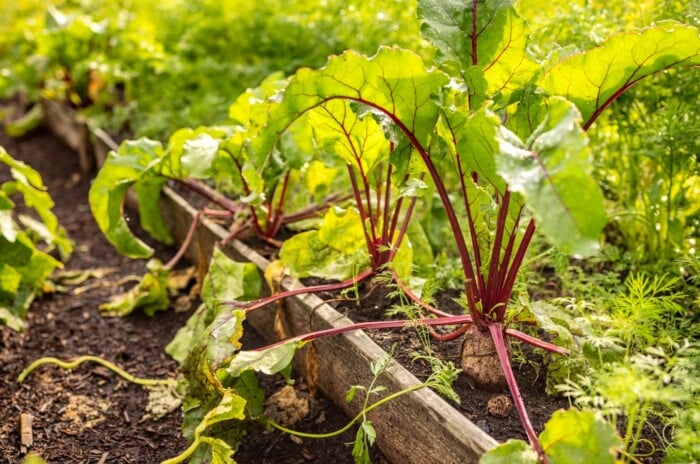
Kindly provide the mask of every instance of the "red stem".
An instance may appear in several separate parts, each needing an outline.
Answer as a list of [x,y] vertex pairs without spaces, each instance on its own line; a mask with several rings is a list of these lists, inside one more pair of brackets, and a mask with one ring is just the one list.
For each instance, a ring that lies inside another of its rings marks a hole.
[[202,212],[197,212],[192,220],[192,221],[185,238],[182,243],[180,247],[176,253],[164,266],[164,270],[171,270],[179,261],[185,253],[187,248],[191,242],[195,231],[200,219]]
[[[503,286],[502,295],[506,302],[509,300],[515,280],[523,262],[526,253],[535,231],[535,224],[534,219],[531,219],[519,244],[513,261],[510,266],[507,277]],[[503,320],[505,314],[506,306],[502,305],[497,308],[497,314],[498,320]]]
[[547,459],[537,439],[537,437],[529,417],[513,372],[510,362],[507,347],[505,343],[503,327],[501,323],[490,323],[488,326],[492,339],[512,397],[531,446],[535,449],[541,459],[542,463],[547,464]]
[[187,178],[189,179],[183,179],[177,180],[180,184],[226,210],[235,213],[241,209],[241,205],[237,203],[205,184],[196,180]]
[[269,237],[274,237],[278,232],[282,222],[282,211],[288,185],[290,175],[292,171],[287,171],[287,172],[283,179],[282,188],[276,208],[275,208],[273,217],[272,224],[268,223],[267,231],[266,235]]
[[[500,312],[497,304],[502,300],[501,295],[498,295],[498,290],[501,285],[497,278],[504,231],[506,225],[507,215],[510,199],[510,192],[506,189],[504,194],[501,199],[496,227],[496,234],[494,239],[492,251],[490,259],[488,275],[487,289],[483,304],[484,306],[483,310],[489,317],[494,311],[497,316]],[[503,322],[503,319],[497,317],[496,321]]]
[[360,190],[357,181],[352,165],[348,164],[347,166],[349,173],[356,203],[362,222],[363,227],[362,227],[366,242],[368,252],[370,256],[373,268],[378,268],[378,261],[377,250],[374,245],[375,243],[373,239],[369,234],[367,230],[366,224],[368,216],[362,201]]
[[506,334],[520,340],[533,346],[539,348],[552,352],[568,356],[571,352],[567,349],[550,343],[531,336],[527,334],[514,329],[506,328],[505,331]]
[[467,315],[461,316],[451,316],[447,318],[431,318],[415,320],[413,319],[385,321],[375,321],[356,323],[341,327],[336,327],[308,333],[277,342],[266,346],[255,349],[254,351],[261,351],[292,342],[304,341],[304,342],[357,330],[371,330],[393,328],[399,328],[415,326],[421,324],[428,326],[467,324],[471,321],[471,316]]
[[247,313],[261,308],[269,304],[285,298],[297,295],[340,290],[353,286],[365,279],[374,275],[376,271],[369,269],[350,279],[340,282],[307,287],[303,287],[290,290],[249,302],[238,301],[234,300],[223,303],[228,304],[236,308],[244,309]]

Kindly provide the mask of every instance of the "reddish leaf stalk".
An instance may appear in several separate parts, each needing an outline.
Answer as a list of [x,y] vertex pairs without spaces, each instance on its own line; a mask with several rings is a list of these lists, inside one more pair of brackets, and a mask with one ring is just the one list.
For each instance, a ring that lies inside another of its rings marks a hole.
[[535,432],[529,417],[510,364],[509,354],[505,343],[503,327],[501,323],[491,323],[488,326],[502,368],[512,397],[529,441],[538,454],[542,463],[547,464],[547,460],[543,450],[539,443]]
[[376,272],[371,269],[364,271],[351,279],[340,282],[307,287],[303,287],[290,290],[265,297],[251,302],[235,301],[235,300],[223,303],[250,312],[259,309],[269,304],[295,295],[335,291],[351,287],[371,276]]
[[405,320],[379,321],[374,321],[350,324],[346,326],[332,328],[308,333],[277,342],[266,346],[255,349],[254,351],[262,351],[276,347],[290,342],[301,341],[305,342],[349,332],[357,330],[373,330],[395,328],[400,328],[424,325],[431,326],[463,324],[471,322],[471,316],[466,315],[460,316],[451,316],[447,318],[432,318],[415,320],[411,319]]

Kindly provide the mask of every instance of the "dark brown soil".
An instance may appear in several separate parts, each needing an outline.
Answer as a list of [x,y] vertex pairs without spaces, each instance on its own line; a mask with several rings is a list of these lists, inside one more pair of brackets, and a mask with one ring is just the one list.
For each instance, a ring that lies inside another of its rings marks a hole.
[[[46,356],[68,359],[87,354],[99,356],[114,362],[138,377],[160,378],[176,376],[178,365],[163,352],[165,346],[187,319],[188,314],[170,310],[148,317],[137,311],[126,318],[103,318],[97,307],[124,287],[104,286],[78,295],[69,292],[47,294],[33,303],[27,318],[25,333],[17,333],[0,325],[0,463],[20,463],[24,454],[20,448],[20,416],[27,413],[33,416],[33,445],[29,448],[51,463],[156,463],[179,454],[188,445],[181,433],[181,414],[178,409],[159,420],[141,421],[147,402],[147,391],[94,364],[84,364],[70,372],[51,366],[39,367],[22,385],[15,382],[18,374],[34,360]],[[79,171],[77,156],[45,130],[40,130],[30,137],[19,140],[10,139],[0,132],[0,143],[10,154],[39,170],[56,204],[54,211],[76,244],[75,252],[64,268],[72,270],[115,266],[119,270],[105,279],[114,282],[127,275],[143,274],[146,261],[135,261],[119,256],[98,229],[92,218],[87,202],[90,179]],[[332,440],[293,440],[282,433],[259,430],[251,434],[235,456],[239,463],[352,463],[349,445],[354,436],[354,430]],[[341,428],[349,419],[321,396],[312,400],[308,416],[293,428],[310,432],[327,432]],[[165,261],[174,252],[156,245],[156,255]],[[272,378],[264,384],[270,393],[283,386]],[[3,165],[0,169],[0,182],[9,179],[9,170]],[[376,452],[372,462],[386,462]],[[261,343],[253,338],[246,343]],[[303,389],[303,381],[297,380],[299,387]]]

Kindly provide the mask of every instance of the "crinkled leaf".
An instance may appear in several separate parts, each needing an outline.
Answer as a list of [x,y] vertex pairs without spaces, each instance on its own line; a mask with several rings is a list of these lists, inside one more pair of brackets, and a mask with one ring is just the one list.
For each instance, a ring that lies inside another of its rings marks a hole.
[[602,421],[592,411],[580,411],[573,409],[555,411],[550,420],[546,423],[545,428],[540,437],[540,443],[551,464],[573,464],[586,462],[603,464],[616,462],[615,458],[621,447],[622,442],[613,426]]
[[207,133],[202,133],[193,138],[189,139],[183,144],[182,151],[183,151],[181,160],[183,167],[189,174],[192,177],[201,179],[209,177],[213,174],[211,168],[219,149],[220,140],[213,137]]
[[700,64],[700,35],[697,28],[670,20],[659,22],[652,26],[633,32],[618,34],[610,37],[601,46],[566,58],[549,69],[539,78],[538,85],[552,95],[561,95],[574,102],[582,114],[584,123],[583,127],[588,128],[601,112],[624,91],[642,79],[660,71],[678,66],[687,66]]
[[289,366],[297,350],[304,344],[298,341],[291,341],[264,350],[254,351],[240,351],[230,363],[226,370],[231,377],[239,377],[245,370],[252,370],[270,375],[278,373]]
[[234,449],[225,441],[219,438],[207,437],[203,437],[202,442],[208,445],[211,453],[211,459],[207,460],[208,464],[237,464],[233,457]]
[[[153,175],[152,170],[158,163],[163,154],[162,145],[158,142],[143,138],[137,140],[124,142],[117,152],[110,152],[104,165],[98,173],[90,189],[89,200],[93,215],[98,225],[107,238],[115,247],[119,253],[132,258],[146,258],[151,256],[153,250],[142,241],[133,235],[123,215],[123,204],[127,191],[133,184],[149,175]],[[141,213],[146,214],[160,214],[160,210]]]
[[[319,231],[313,230],[297,234],[285,241],[280,251],[280,258],[293,276],[301,277],[315,276],[328,279],[344,280],[352,276],[369,265],[368,256],[365,248],[359,248],[355,253],[349,254],[341,252],[319,238]],[[364,243],[363,237],[359,245]]]
[[485,453],[479,460],[479,464],[538,464],[540,461],[536,451],[523,440],[510,439]]
[[203,429],[224,421],[232,420],[236,419],[241,420],[245,419],[245,400],[241,397],[233,390],[227,389],[224,393],[220,403],[206,414],[202,423]]
[[586,256],[595,253],[599,247],[599,237],[606,220],[602,194],[596,182],[591,176],[592,162],[585,134],[580,127],[580,114],[570,102],[558,97],[547,99],[548,109],[547,115],[525,145],[511,131],[501,127],[500,140],[500,155],[497,159],[497,172],[506,179],[511,191],[521,192],[540,229],[562,252]]
[[529,31],[526,23],[515,11],[510,0],[484,0],[472,2],[449,0],[419,0],[418,5],[418,14],[422,21],[421,34],[439,49],[437,59],[459,74],[473,66],[477,66],[484,71],[490,94],[494,94],[508,87],[516,88],[532,78],[536,67],[526,52],[527,39]]
[[329,209],[324,217],[318,232],[318,238],[325,244],[335,249],[344,254],[352,254],[364,247],[364,241],[363,224],[360,216],[356,209],[352,208],[343,209],[338,207]]

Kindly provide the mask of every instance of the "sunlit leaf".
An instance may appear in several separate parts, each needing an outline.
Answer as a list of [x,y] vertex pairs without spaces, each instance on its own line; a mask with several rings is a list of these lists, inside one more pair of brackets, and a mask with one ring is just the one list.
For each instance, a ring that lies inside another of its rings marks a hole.
[[555,411],[550,420],[546,423],[545,428],[540,437],[540,443],[551,464],[573,464],[587,462],[593,462],[603,464],[616,462],[615,458],[623,443],[613,426],[602,421],[591,411],[580,411],[573,409]]
[[374,57],[369,58],[352,51],[346,51],[342,55],[331,57],[325,67],[318,70],[302,69],[293,76],[285,92],[283,102],[273,110],[267,127],[256,142],[257,150],[269,153],[283,131],[295,120],[308,110],[333,99],[344,99],[367,105],[386,114],[413,135],[418,143],[427,147],[428,138],[437,117],[437,108],[431,98],[432,91],[447,83],[447,77],[437,71],[427,71],[420,57],[408,51],[395,48],[381,48]]
[[540,461],[536,451],[525,442],[520,440],[511,439],[501,444],[484,454],[479,460],[479,464],[538,464]]
[[[150,174],[150,170],[156,165],[163,154],[163,149],[161,143],[146,139],[140,139],[133,141],[127,141],[122,144],[117,152],[110,152],[105,164],[98,173],[90,189],[89,200],[93,215],[98,225],[107,238],[115,247],[119,253],[132,258],[146,258],[151,256],[153,249],[133,235],[123,215],[123,203],[128,190],[133,184]],[[148,215],[160,215],[160,210],[152,211],[141,211],[141,216]],[[152,206],[152,202],[147,203]]]
[[252,370],[270,375],[280,372],[290,364],[297,350],[303,344],[297,341],[293,341],[267,349],[256,351],[240,351],[231,362],[226,370],[229,375],[233,377],[239,377],[243,371]]
[[613,35],[599,47],[567,57],[547,70],[539,79],[538,85],[552,95],[561,95],[575,103],[583,115],[583,126],[586,130],[604,109],[624,91],[642,79],[660,71],[679,66],[688,66],[700,64],[700,35],[697,28],[669,20],[659,22],[654,25],[638,31]]
[[423,36],[432,42],[439,50],[438,59],[459,74],[464,74],[464,81],[471,82],[473,75],[466,75],[470,67],[477,67],[483,70],[488,86],[488,93],[494,94],[508,87],[516,88],[532,78],[536,67],[526,52],[527,37],[529,32],[526,22],[517,15],[510,0],[490,1],[485,0],[472,2],[449,0],[420,0],[418,4],[419,10],[419,17],[423,22],[421,30]]

